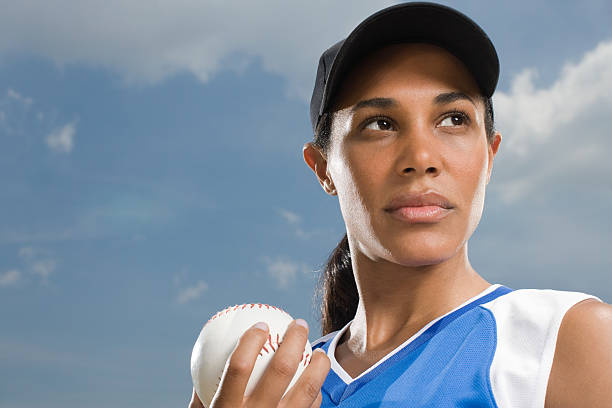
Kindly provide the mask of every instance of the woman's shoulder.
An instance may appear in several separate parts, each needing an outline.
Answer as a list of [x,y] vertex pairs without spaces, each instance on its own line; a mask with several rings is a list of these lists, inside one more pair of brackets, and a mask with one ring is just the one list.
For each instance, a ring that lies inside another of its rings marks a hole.
[[609,406],[612,394],[612,305],[602,302],[597,297],[578,302],[570,308],[564,316],[558,332],[555,354],[547,390],[545,407],[550,408],[565,406]]

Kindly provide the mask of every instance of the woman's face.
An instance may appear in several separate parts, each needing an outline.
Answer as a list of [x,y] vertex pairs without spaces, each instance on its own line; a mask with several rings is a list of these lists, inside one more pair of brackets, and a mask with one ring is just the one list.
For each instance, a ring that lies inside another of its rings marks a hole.
[[[365,58],[347,77],[335,100],[330,145],[326,153],[320,152],[309,143],[304,150],[305,159],[329,192],[335,188],[352,247],[375,261],[385,260],[407,266],[433,265],[453,257],[465,244],[475,229],[482,214],[486,185],[490,176],[492,163],[501,139],[499,133],[488,145],[484,125],[484,105],[477,84],[461,62],[442,48],[426,44],[399,44],[386,47]],[[395,200],[404,194],[434,192],[446,198],[452,208],[440,211],[436,219],[409,218],[390,210]]]

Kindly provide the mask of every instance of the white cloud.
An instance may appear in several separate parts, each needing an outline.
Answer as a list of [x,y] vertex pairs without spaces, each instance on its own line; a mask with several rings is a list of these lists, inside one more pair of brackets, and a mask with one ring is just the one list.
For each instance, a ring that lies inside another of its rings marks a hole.
[[21,274],[21,272],[17,270],[9,270],[9,271],[2,273],[0,273],[0,287],[9,286],[14,284],[18,282],[20,278]]
[[45,259],[36,261],[31,264],[31,268],[33,273],[39,276],[44,280],[48,279],[49,276],[55,271],[57,263],[54,259]]
[[8,98],[15,100],[21,103],[27,107],[28,107],[33,103],[33,99],[29,97],[26,97],[17,92],[12,89],[8,88],[7,93]]
[[0,96],[0,130],[7,134],[16,135],[20,135],[24,134],[24,128],[28,120],[30,113],[30,108],[33,103],[33,99],[23,95],[13,89],[8,88],[6,92]]
[[301,221],[301,217],[297,214],[288,210],[280,208],[278,211],[282,218],[287,222],[290,224],[297,224]]
[[284,258],[278,257],[276,259],[272,259],[269,257],[263,257],[264,262],[267,264],[267,272],[270,277],[275,280],[277,287],[284,289],[288,288],[296,279],[299,272],[306,273],[310,271],[307,265]]
[[268,264],[268,273],[277,283],[280,288],[287,288],[291,282],[295,280],[297,273],[298,269],[298,265],[290,261],[278,259],[273,261]]
[[177,297],[177,301],[182,304],[192,300],[194,300],[200,297],[202,293],[208,289],[208,285],[202,281],[198,281],[194,286],[188,287],[182,290]]
[[38,276],[42,282],[46,283],[50,275],[52,275],[56,270],[58,261],[52,257],[49,251],[29,246],[26,246],[19,249],[18,254],[23,261],[27,270],[31,273]]
[[533,82],[538,73],[532,69],[526,69],[515,78],[509,93],[498,92],[495,97],[495,106],[498,113],[497,117],[501,127],[512,135],[506,147],[521,155],[525,155],[530,145],[546,143],[559,130],[576,119],[582,114],[598,104],[610,104],[612,98],[612,41],[600,43],[597,47],[586,54],[578,64],[569,63],[564,66],[559,78],[549,88],[537,89]]
[[46,140],[47,144],[51,150],[61,153],[69,153],[72,151],[74,144],[74,136],[76,132],[76,122],[73,121],[53,131],[47,136]]
[[[8,35],[0,36],[0,53],[15,50],[46,56],[59,64],[80,63],[105,67],[121,74],[127,81],[154,82],[179,73],[190,72],[204,82],[221,69],[243,70],[247,61],[259,61],[265,70],[288,78],[288,93],[309,99],[317,61],[321,51],[343,37],[359,22],[371,13],[393,2],[386,0],[369,0],[328,2],[323,0],[292,2],[277,0],[263,0],[255,2],[233,2],[189,0],[170,0],[147,3],[140,0],[114,0],[102,2],[84,2],[76,0],[60,0],[37,3],[35,13],[29,2],[12,2],[3,5],[3,11],[0,15],[0,25]],[[70,10],[70,13],[60,13],[56,10]]]
[[301,225],[302,217],[299,215],[291,211],[285,209],[279,208],[277,210],[279,214],[289,225],[294,227],[294,231],[296,236],[303,239],[307,239],[317,234],[321,234],[321,231],[315,230],[309,232],[304,230]]
[[503,134],[498,163],[494,168],[495,189],[506,203],[513,203],[536,191],[541,195],[555,188],[576,191],[588,186],[609,184],[612,164],[607,158],[612,150],[612,140],[609,136],[609,128],[606,124],[612,104],[612,41],[600,43],[596,48],[586,53],[579,62],[566,64],[557,79],[548,87],[538,88],[534,85],[535,70],[527,69],[515,78],[508,93],[498,92],[494,98],[496,126]]
[[33,247],[23,247],[19,249],[18,254],[21,258],[28,260],[29,260],[33,259],[37,252],[36,251]]

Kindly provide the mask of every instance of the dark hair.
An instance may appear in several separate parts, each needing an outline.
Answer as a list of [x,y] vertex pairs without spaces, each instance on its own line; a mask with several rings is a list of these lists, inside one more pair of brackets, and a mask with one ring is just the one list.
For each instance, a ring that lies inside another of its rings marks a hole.
[[[338,245],[331,253],[320,276],[319,291],[322,300],[320,308],[321,314],[321,326],[323,335],[327,334],[340,329],[354,317],[358,305],[359,297],[353,273],[347,234],[345,233]],[[322,116],[316,129],[313,143],[325,152],[329,150],[333,112],[326,112]],[[493,108],[491,98],[483,97],[485,116],[485,129],[488,143],[492,143],[495,133]]]

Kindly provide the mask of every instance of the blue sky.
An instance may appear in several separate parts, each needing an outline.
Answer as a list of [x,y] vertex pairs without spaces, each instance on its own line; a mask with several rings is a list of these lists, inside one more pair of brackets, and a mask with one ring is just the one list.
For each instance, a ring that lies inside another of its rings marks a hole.
[[[2,2],[0,21],[0,201],[0,407],[140,407],[186,406],[190,392],[189,357],[199,330],[210,315],[228,305],[256,301],[274,304],[311,323],[311,341],[320,334],[313,294],[319,268],[345,231],[336,198],[326,196],[301,158],[301,146],[312,138],[308,114],[308,101],[319,54],[370,13],[392,2],[377,1],[325,2],[241,2],[190,1],[158,2],[155,8],[142,1],[101,2],[96,5],[72,0],[53,2]],[[475,0],[447,2],[474,18],[489,33],[500,55],[502,71],[495,102],[497,126],[504,136],[494,167],[483,218],[469,244],[471,265],[488,280],[515,288],[545,288],[583,291],[612,302],[612,220],[612,164],[608,120],[612,102],[612,5],[604,1],[532,1],[500,2]]]

